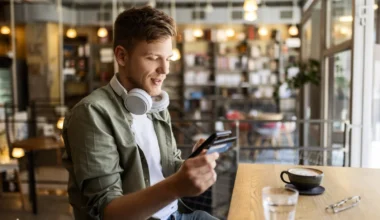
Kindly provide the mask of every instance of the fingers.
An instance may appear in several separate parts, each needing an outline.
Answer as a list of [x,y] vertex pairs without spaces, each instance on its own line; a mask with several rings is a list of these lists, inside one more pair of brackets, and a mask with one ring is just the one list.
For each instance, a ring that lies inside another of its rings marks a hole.
[[202,138],[198,140],[196,144],[196,147],[198,147],[206,140]]
[[193,152],[199,147],[200,147],[205,140],[205,139],[202,138],[198,140],[193,147],[192,152]]
[[199,155],[206,155],[207,151],[206,149],[203,149]]
[[212,161],[212,162],[204,166],[198,168],[197,171],[198,173],[202,175],[202,174],[206,174],[214,170],[216,166],[216,161]]
[[194,185],[197,189],[197,195],[201,194],[202,193],[208,189],[211,186],[215,183],[217,175],[216,174],[214,170],[213,171],[201,176],[194,181]]
[[214,184],[210,182],[210,178],[212,180],[214,175],[215,176],[216,176],[215,171],[216,164],[216,160],[219,156],[218,152],[213,154],[207,155],[206,155],[195,158],[193,158],[192,164],[189,166],[193,167],[189,169],[189,175],[194,177],[200,181],[200,185],[209,184]]
[[214,170],[211,174],[211,175],[207,180],[206,182],[205,180],[205,186],[208,188],[213,185],[216,181],[217,179],[217,175],[215,171]]
[[208,189],[210,187],[215,183],[217,179],[217,175],[215,171],[213,170],[214,171],[210,172],[203,176],[202,181],[202,191],[204,191]]
[[219,158],[219,154],[217,153],[211,153],[213,154],[209,154],[201,155],[197,157],[189,159],[191,163],[192,166],[198,168],[204,166],[206,166],[210,164]]
[[207,154],[203,156],[207,158],[208,158],[209,161],[214,161],[218,159],[219,157],[219,153],[215,152],[211,154]]
[[215,183],[217,176],[215,170],[216,165],[216,161],[219,157],[219,153],[215,153],[211,154],[207,154],[199,156],[186,160],[179,172],[179,176],[181,180],[177,183],[186,183],[182,189],[182,194],[185,196],[194,196],[198,195],[202,193]]

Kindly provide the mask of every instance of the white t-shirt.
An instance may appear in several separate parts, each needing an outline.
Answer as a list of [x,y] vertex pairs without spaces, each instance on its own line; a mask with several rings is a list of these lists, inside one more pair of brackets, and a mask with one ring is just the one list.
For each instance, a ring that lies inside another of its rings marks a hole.
[[[150,181],[151,185],[153,185],[165,179],[162,172],[161,159],[160,151],[157,136],[154,129],[153,122],[148,118],[146,114],[142,115],[136,115],[132,114],[133,120],[132,126],[132,130],[135,135],[136,142],[140,148],[143,152],[147,162],[149,170]],[[154,218],[165,219],[165,220],[173,213],[178,210],[178,201],[176,200],[157,212],[153,216]]]

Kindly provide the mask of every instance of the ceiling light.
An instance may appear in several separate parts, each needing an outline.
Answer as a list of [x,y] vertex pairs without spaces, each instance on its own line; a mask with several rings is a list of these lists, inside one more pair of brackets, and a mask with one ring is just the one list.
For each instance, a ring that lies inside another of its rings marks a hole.
[[7,26],[2,26],[0,30],[0,33],[4,35],[6,35],[10,34],[11,31],[9,27]]
[[204,34],[202,29],[198,28],[197,28],[193,30],[193,36],[199,38],[199,37],[203,37]]
[[25,154],[24,150],[20,148],[13,148],[12,153],[12,157],[15,158],[20,158],[24,156]]
[[66,36],[69,38],[76,38],[77,37],[77,33],[75,29],[73,28],[69,28],[66,33]]
[[228,37],[232,37],[236,34],[235,33],[234,29],[230,28],[229,27],[226,31],[226,36]]
[[214,9],[211,3],[209,2],[208,2],[205,8],[205,12],[208,13],[214,12],[213,11]]
[[249,21],[253,21],[257,20],[257,15],[256,11],[249,11],[251,12],[246,11],[245,13],[244,11],[244,20]]
[[298,35],[299,31],[296,25],[292,25],[289,29],[288,31],[291,36],[295,36]]
[[218,29],[216,33],[217,42],[223,42],[228,40],[227,35],[226,37],[226,32],[224,30]]
[[378,4],[374,4],[374,10],[377,10],[378,8]]
[[101,38],[108,36],[108,32],[106,28],[102,27],[98,29],[97,33],[98,37],[102,37]]
[[250,11],[248,12],[255,11],[258,9],[257,2],[254,0],[245,0],[244,3],[244,7],[243,5],[244,11]]
[[267,36],[269,32],[267,28],[263,26],[264,27],[260,27],[258,31],[259,35],[262,36]]

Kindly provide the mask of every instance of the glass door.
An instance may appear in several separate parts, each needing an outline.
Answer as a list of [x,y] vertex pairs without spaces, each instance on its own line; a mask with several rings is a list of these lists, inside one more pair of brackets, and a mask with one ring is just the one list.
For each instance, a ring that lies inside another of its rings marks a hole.
[[350,165],[356,167],[368,167],[369,163],[371,140],[372,108],[374,93],[373,86],[374,88],[374,74],[373,70],[374,60],[374,22],[375,0],[355,0],[355,6],[353,15],[354,19],[353,18],[352,55],[352,73],[351,114],[351,125],[352,123],[350,142]]
[[[329,145],[330,146],[337,149],[345,147],[346,135],[345,137],[348,128],[344,122],[350,120],[351,110],[351,76],[352,72],[351,65],[351,50],[349,49],[331,55],[326,58],[328,81],[328,96],[329,102],[328,104],[329,108],[328,119],[333,121],[329,126]],[[335,150],[327,154],[327,164],[334,166],[344,166],[344,161],[348,158],[344,158],[343,150]]]
[[380,168],[380,161],[377,156],[380,155],[380,19],[380,9],[377,8],[380,4],[380,0],[375,0],[374,5],[374,38],[374,51],[373,78],[372,83],[373,81],[373,88],[371,104],[372,104],[371,111],[372,109],[371,122],[371,140],[370,147],[367,154],[365,152],[363,160],[368,162],[365,166],[372,168]]
[[[313,22],[312,15],[314,10],[321,6],[321,16],[320,29],[316,32],[312,31],[311,35],[321,35],[319,42],[311,42],[306,38],[302,38],[302,53],[303,59],[311,57],[314,52],[320,54],[321,68],[321,110],[320,119],[330,122],[324,124],[320,132],[322,141],[320,145],[331,149],[324,152],[323,165],[368,166],[368,159],[371,154],[371,150],[376,149],[380,152],[380,143],[378,148],[369,147],[376,140],[370,137],[376,134],[376,115],[371,112],[380,109],[375,103],[379,96],[376,82],[380,79],[373,71],[374,61],[374,37],[380,34],[374,34],[374,11],[376,11],[375,0],[349,0],[345,1],[327,0],[325,1],[308,1],[310,6],[306,9],[302,20],[303,32],[308,33],[309,28]],[[305,101],[304,105],[306,117],[311,104]],[[314,44],[321,46],[319,50],[310,49]],[[344,146],[349,149],[337,150],[331,148]],[[306,88],[304,94],[304,98],[311,97]],[[346,119],[350,126],[343,124]],[[380,66],[380,57],[377,65]],[[377,64],[375,57],[375,69]],[[380,125],[378,131],[380,132]]]

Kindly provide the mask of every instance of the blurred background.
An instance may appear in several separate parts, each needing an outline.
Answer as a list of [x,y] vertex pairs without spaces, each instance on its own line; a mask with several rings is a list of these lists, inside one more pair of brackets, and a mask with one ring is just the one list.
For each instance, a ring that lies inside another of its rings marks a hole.
[[189,206],[205,210],[222,219],[227,216],[238,163],[272,163],[380,168],[380,163],[376,156],[380,153],[380,15],[377,0],[151,0],[0,0],[0,219],[73,219],[66,190],[68,175],[61,163],[63,144],[60,137],[63,119],[68,110],[89,93],[107,84],[117,70],[112,50],[113,22],[119,13],[129,8],[148,4],[165,12],[176,20],[178,34],[173,40],[173,57],[169,74],[163,86],[169,94],[173,131],[184,158],[188,156],[194,143],[200,138],[206,138],[215,131],[230,130],[239,138],[234,147],[223,155],[217,167],[218,182],[200,197],[184,199]]

